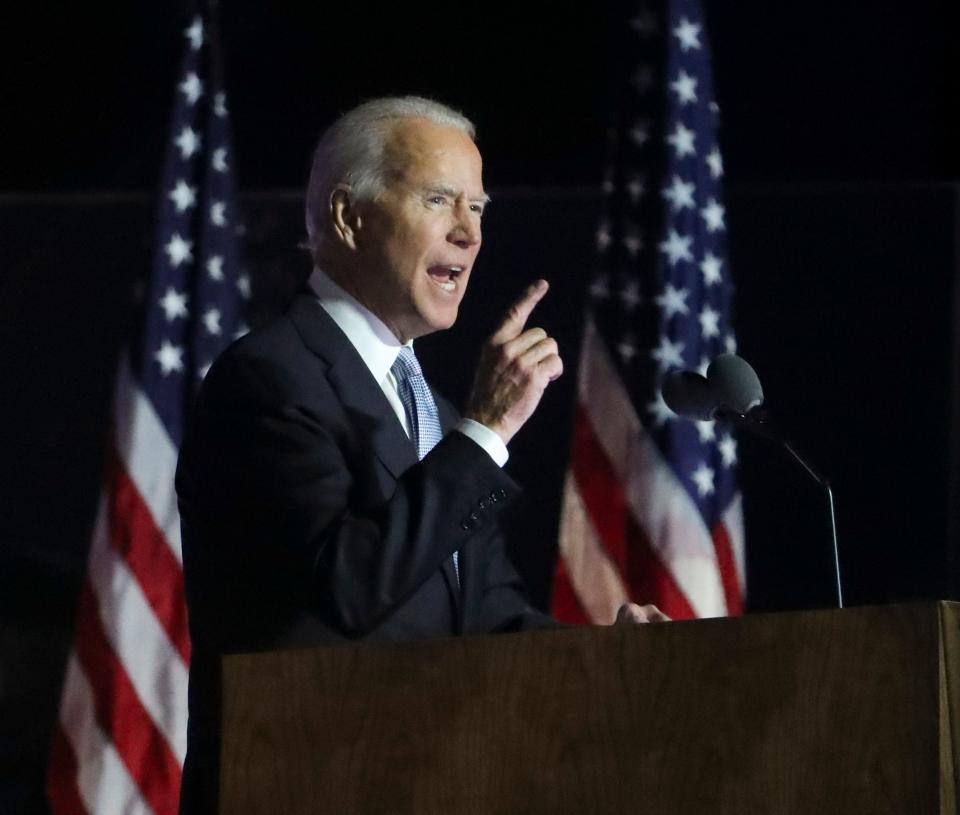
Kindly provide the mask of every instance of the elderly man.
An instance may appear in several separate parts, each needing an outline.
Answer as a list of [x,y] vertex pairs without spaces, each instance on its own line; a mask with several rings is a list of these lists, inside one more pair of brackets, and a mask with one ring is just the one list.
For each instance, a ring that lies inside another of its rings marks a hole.
[[[347,113],[325,133],[316,151],[307,200],[307,226],[314,267],[307,286],[280,320],[233,345],[213,366],[204,383],[178,468],[186,584],[193,644],[188,755],[184,774],[183,811],[215,812],[219,717],[219,660],[224,653],[352,640],[395,640],[526,629],[553,624],[552,619],[528,606],[497,529],[497,516],[518,490],[502,470],[507,444],[536,408],[546,387],[563,369],[555,340],[525,322],[549,286],[541,279],[522,293],[484,349],[463,419],[424,382],[411,341],[454,324],[480,247],[482,214],[487,201],[473,127],[463,116],[433,101],[408,97],[370,101]],[[659,618],[659,611],[630,605],[620,612],[624,622]]]

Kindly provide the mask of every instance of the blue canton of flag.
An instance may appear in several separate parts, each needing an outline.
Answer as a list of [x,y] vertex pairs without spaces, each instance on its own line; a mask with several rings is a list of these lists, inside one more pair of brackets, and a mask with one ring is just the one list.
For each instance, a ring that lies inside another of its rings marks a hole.
[[[715,102],[705,24],[699,0],[652,0],[640,3],[624,32],[629,57],[615,125],[609,132],[611,159],[603,182],[604,212],[596,236],[597,266],[589,288],[590,303],[578,385],[577,426],[565,498],[554,612],[565,619],[601,622],[625,599],[657,603],[675,618],[739,613],[742,609],[743,581],[742,521],[735,469],[738,448],[730,432],[711,421],[693,423],[677,418],[664,403],[659,390],[665,374],[675,368],[704,370],[715,355],[736,350],[731,314],[732,286],[726,256],[726,220],[721,187],[723,165],[717,139],[719,111]],[[600,564],[584,569],[585,555],[574,538],[592,537],[616,572]],[[608,481],[605,491],[595,488],[605,470]],[[606,496],[623,491],[619,504]]]
[[233,177],[229,119],[217,52],[218,42],[198,15],[186,31],[188,43],[177,85],[173,117],[163,176],[155,254],[146,302],[145,329],[138,355],[134,350],[132,365],[176,446],[180,444],[189,399],[215,357],[234,339],[247,331],[242,319],[244,301],[250,298],[250,277],[240,269],[239,236],[242,232]]

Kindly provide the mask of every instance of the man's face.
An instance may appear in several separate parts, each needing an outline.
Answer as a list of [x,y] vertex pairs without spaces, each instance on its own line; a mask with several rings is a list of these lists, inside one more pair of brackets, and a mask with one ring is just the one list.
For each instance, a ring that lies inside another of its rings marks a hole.
[[351,288],[362,302],[383,320],[401,342],[453,326],[481,243],[481,215],[486,199],[483,189],[481,155],[468,135],[457,129],[440,126],[423,119],[407,119],[396,123],[385,144],[386,187],[374,201],[358,204],[360,223],[357,233],[358,262]]

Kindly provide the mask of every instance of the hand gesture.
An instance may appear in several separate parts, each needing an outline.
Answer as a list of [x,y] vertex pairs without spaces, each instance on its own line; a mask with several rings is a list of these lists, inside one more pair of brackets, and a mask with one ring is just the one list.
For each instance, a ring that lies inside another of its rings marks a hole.
[[506,444],[534,412],[548,384],[562,374],[563,364],[559,356],[557,343],[540,328],[524,329],[526,322],[535,306],[548,291],[548,283],[539,279],[526,289],[524,294],[508,311],[501,325],[484,346],[472,390],[466,417],[477,421],[495,431]]

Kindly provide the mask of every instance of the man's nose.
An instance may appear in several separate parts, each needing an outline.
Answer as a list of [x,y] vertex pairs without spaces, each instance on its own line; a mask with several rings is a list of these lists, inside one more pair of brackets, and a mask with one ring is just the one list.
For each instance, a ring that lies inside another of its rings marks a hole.
[[457,213],[456,222],[448,237],[451,242],[464,249],[473,247],[481,242],[481,227],[478,215],[467,207],[457,207]]

